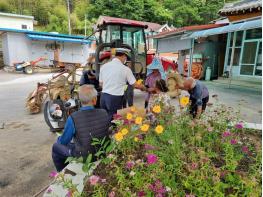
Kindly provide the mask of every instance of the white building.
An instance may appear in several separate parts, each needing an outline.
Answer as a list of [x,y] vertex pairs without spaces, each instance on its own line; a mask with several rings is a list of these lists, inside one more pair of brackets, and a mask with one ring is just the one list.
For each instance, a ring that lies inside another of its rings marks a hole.
[[3,52],[2,54],[3,64],[8,66],[12,66],[16,62],[29,61],[33,61],[41,57],[47,58],[46,60],[38,63],[38,65],[47,66],[52,65],[53,60],[64,62],[80,63],[81,65],[85,65],[87,61],[89,54],[89,50],[91,42],[92,41],[86,40],[84,36],[79,36],[60,34],[33,31],[12,29],[8,28],[0,28],[0,39],[2,39],[2,46]]
[[4,28],[19,29],[29,30],[33,31],[33,26],[34,18],[33,16],[19,15],[15,14],[7,13],[0,12],[0,28]]

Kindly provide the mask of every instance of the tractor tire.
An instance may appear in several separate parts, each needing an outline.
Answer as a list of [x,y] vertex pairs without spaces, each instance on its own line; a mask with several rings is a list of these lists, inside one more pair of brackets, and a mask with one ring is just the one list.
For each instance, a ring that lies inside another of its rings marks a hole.
[[59,123],[59,121],[60,121],[65,123],[66,119],[65,115],[63,113],[63,118],[62,116],[61,120],[57,121],[54,121],[54,120],[51,116],[49,112],[49,109],[52,104],[57,104],[61,106],[63,106],[63,102],[61,100],[57,99],[52,101],[48,101],[45,103],[44,110],[44,118],[46,123],[49,127],[51,132],[58,132],[63,130],[64,126],[61,126]]
[[31,66],[26,66],[23,70],[24,73],[27,74],[33,74],[33,67]]

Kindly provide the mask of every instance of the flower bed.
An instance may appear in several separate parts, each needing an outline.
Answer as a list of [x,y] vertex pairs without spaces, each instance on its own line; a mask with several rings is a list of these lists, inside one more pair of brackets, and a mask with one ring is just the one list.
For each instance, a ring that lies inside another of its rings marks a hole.
[[[261,196],[261,132],[249,129],[245,129],[243,123],[238,123],[233,126],[232,122],[237,122],[238,116],[234,114],[232,109],[221,105],[209,108],[204,117],[194,123],[183,108],[180,114],[174,113],[173,107],[166,107],[160,103],[153,107],[149,116],[139,112],[136,108],[132,108],[122,116],[116,116],[114,121],[116,125],[112,142],[94,139],[93,144],[102,146],[95,156],[100,159],[99,166],[94,166],[90,155],[84,164],[81,158],[76,160],[72,158],[74,163],[81,162],[82,170],[93,174],[87,178],[84,190],[81,195],[82,189],[71,180],[66,178],[66,174],[62,173],[57,180],[65,190],[64,194],[59,196],[107,196],[112,197],[135,196],[141,197],[146,196],[154,196],[158,197],[167,196]],[[182,106],[187,106],[188,101],[182,99]],[[52,186],[45,192],[52,195]]]
[[228,126],[235,116],[231,116],[231,110],[221,105],[207,113],[210,114],[195,123],[183,112],[180,116],[175,116],[172,108],[167,109],[163,109],[161,105],[157,105],[152,109],[153,113],[151,117],[147,119],[137,116],[134,108],[124,117],[118,116],[115,121],[117,125],[114,144],[115,148],[108,154],[106,158],[102,159],[100,164],[93,172],[93,176],[89,178],[83,192],[84,196],[108,196],[112,197],[116,196],[189,196],[261,196],[261,133],[251,130],[243,128],[243,124],[239,123],[232,127]]

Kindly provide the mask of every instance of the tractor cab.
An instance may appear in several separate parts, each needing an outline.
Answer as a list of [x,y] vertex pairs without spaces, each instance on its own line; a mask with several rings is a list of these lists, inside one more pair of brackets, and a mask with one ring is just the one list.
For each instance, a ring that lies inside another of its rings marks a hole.
[[130,50],[130,57],[127,62],[127,66],[130,67],[137,78],[144,78],[146,71],[146,54],[147,54],[145,33],[144,29],[148,27],[142,22],[129,20],[110,17],[100,17],[97,26],[97,46],[95,54],[95,61],[97,77],[100,69],[100,66],[109,60],[113,57],[115,52],[113,48],[125,48]]

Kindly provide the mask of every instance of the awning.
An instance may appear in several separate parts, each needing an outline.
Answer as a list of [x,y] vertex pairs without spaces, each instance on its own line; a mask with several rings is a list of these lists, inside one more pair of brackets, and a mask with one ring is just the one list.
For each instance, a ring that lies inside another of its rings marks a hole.
[[179,39],[182,37],[177,38],[175,37],[170,37],[168,38],[162,39],[158,39],[157,51],[160,53],[173,52],[177,52],[181,50],[186,50],[191,48],[191,39]]
[[188,36],[183,38],[184,39],[194,38],[211,36],[212,35],[222,34],[230,32],[240,31],[250,29],[261,28],[262,26],[262,19],[258,19],[256,20],[243,22],[241,23],[232,24],[222,27],[216,28],[200,31],[195,32]]
[[91,42],[88,40],[81,39],[79,38],[72,38],[62,37],[56,36],[54,33],[54,36],[37,35],[35,34],[26,34],[28,38],[30,38],[32,40],[47,40],[47,41],[49,40],[62,42],[77,43],[88,44]]

